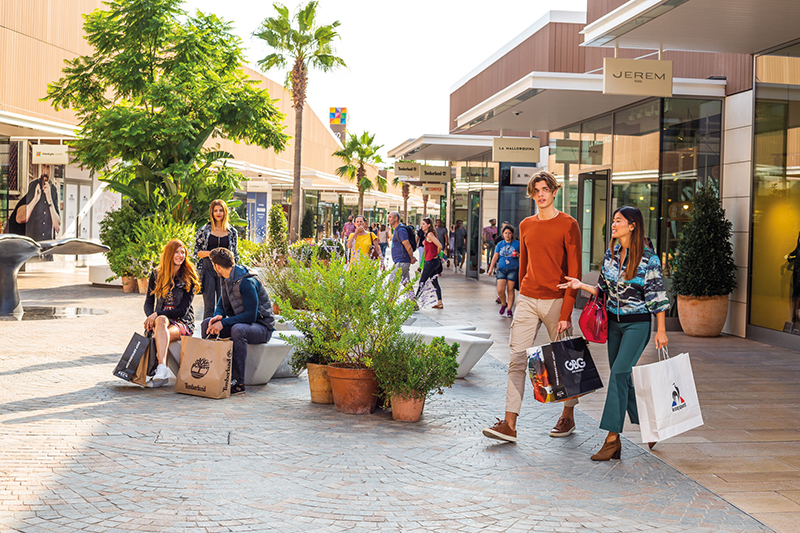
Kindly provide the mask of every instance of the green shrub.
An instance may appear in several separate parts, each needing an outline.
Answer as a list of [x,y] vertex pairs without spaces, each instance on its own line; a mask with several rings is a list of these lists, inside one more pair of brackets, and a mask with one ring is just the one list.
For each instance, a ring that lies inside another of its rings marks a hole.
[[191,255],[197,230],[192,223],[177,223],[169,213],[159,213],[148,217],[140,219],[134,227],[135,242],[131,246],[131,253],[130,260],[137,270],[136,277],[147,277],[152,269],[159,265],[161,254],[166,244],[173,239],[180,239],[186,247],[187,260],[191,261]]
[[[288,265],[285,267],[278,266],[275,261],[269,260],[263,267],[259,269],[258,278],[265,287],[273,302],[277,303],[280,301],[287,303],[292,309],[303,309],[305,305],[304,291],[302,290],[302,286],[293,275],[298,271],[299,265],[294,265],[290,258]],[[282,303],[278,305],[283,309]]]
[[372,362],[380,386],[387,396],[397,395],[410,399],[423,399],[434,391],[443,394],[442,388],[452,386],[456,379],[458,366],[457,359],[459,344],[448,345],[443,337],[434,338],[427,346],[420,336],[400,335],[385,346]]
[[698,189],[695,195],[692,219],[684,226],[676,252],[673,277],[673,289],[677,295],[700,297],[729,295],[736,287],[736,269],[731,241],[732,233],[732,223],[727,219],[719,201],[716,187],[710,180],[707,185]]
[[135,239],[135,227],[140,217],[126,201],[118,210],[108,212],[100,223],[100,241],[111,249],[105,254],[108,263],[115,276],[106,281],[110,281],[119,277],[133,275],[130,258],[132,254],[131,246]]
[[268,242],[270,251],[272,256],[286,256],[288,253],[288,224],[283,209],[281,205],[276,204],[271,207],[268,216]]
[[264,267],[271,261],[271,253],[268,243],[258,243],[245,239],[240,239],[238,242],[239,263],[245,266],[252,267]]
[[307,209],[304,214],[301,224],[301,238],[314,238],[314,230],[313,213],[311,209]]

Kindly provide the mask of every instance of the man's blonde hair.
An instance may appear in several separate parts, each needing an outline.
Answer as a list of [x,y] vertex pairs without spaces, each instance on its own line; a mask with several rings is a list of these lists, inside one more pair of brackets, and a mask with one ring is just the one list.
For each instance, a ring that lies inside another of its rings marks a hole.
[[527,198],[534,198],[535,192],[535,184],[543,180],[554,195],[561,187],[553,175],[546,171],[542,170],[533,175],[529,181],[527,187]]

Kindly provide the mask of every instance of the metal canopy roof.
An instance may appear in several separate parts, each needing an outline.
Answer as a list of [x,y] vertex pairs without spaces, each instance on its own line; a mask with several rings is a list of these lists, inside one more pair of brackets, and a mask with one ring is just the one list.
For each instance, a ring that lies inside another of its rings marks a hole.
[[491,152],[492,148],[492,137],[473,135],[437,135],[427,134],[415,139],[411,139],[390,150],[388,154],[392,158],[419,161],[470,161]]
[[[642,96],[606,95],[602,93],[603,80],[601,74],[588,74],[533,72],[464,113],[457,118],[457,130],[467,132],[474,130],[558,131],[564,127],[643,100]],[[675,78],[673,82],[673,95],[678,96],[725,97],[726,80],[706,80]]]
[[631,0],[587,26],[581,32],[586,37],[582,46],[632,48],[708,52],[756,54],[800,38],[800,7],[797,0]]

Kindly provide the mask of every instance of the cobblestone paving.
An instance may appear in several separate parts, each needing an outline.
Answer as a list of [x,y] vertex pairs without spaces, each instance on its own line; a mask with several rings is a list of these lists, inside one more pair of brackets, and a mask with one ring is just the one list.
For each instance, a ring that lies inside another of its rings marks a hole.
[[569,438],[553,439],[546,435],[558,415],[559,407],[541,406],[526,397],[517,445],[501,444],[479,435],[505,400],[505,367],[491,358],[484,358],[467,378],[427,403],[421,423],[394,422],[384,410],[368,416],[341,415],[331,406],[311,405],[306,378],[275,380],[262,387],[249,387],[246,395],[219,401],[174,394],[172,388],[140,389],[110,376],[128,337],[142,323],[140,297],[85,286],[23,292],[23,300],[38,303],[51,299],[109,310],[109,315],[47,322],[0,323],[0,443],[0,531],[122,531],[426,531],[661,532],[764,531],[770,530],[631,442],[624,442],[623,460],[596,464],[588,459],[603,441],[595,420],[577,411],[579,430]]

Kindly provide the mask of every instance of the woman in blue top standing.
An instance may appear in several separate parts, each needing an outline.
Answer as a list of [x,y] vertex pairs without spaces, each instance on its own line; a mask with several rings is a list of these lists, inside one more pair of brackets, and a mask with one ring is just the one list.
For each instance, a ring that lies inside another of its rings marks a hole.
[[494,253],[488,272],[491,276],[496,267],[497,291],[501,304],[499,313],[502,317],[506,311],[509,318],[513,317],[512,309],[515,297],[515,286],[518,281],[520,242],[514,238],[515,231],[511,225],[504,225],[502,232],[503,240],[496,245]]
[[[651,315],[656,315],[657,329],[655,337],[655,348],[660,349],[667,346],[668,340],[665,329],[665,314],[669,306],[661,275],[661,264],[657,255],[645,245],[643,217],[638,208],[623,205],[613,213],[611,249],[606,250],[598,286],[589,286],[574,278],[567,277],[567,282],[557,286],[561,289],[583,289],[594,295],[604,292],[607,297],[606,304],[608,319],[608,354],[611,370],[600,428],[609,432],[603,447],[591,459],[597,461],[621,458],[621,444],[619,436],[623,429],[626,410],[633,424],[639,424],[634,388],[631,377],[632,368],[638,361],[650,339],[651,325]],[[649,443],[651,448],[656,443]]]

